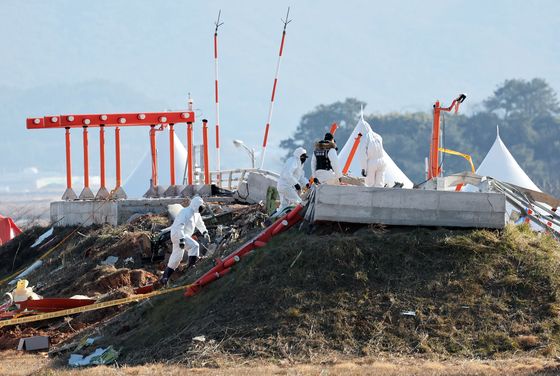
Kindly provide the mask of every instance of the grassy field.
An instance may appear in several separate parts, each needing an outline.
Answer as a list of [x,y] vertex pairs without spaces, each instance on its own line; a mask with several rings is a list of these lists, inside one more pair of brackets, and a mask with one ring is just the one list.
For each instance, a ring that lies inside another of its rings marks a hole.
[[[178,292],[114,310],[105,316],[100,310],[94,318],[86,313],[75,317],[66,325],[62,319],[0,330],[8,350],[22,335],[33,335],[38,328],[51,336],[57,346],[67,345],[71,349],[84,336],[99,336],[96,346],[113,346],[120,351],[119,368],[96,368],[91,371],[106,374],[180,374],[188,369],[200,374],[374,374],[388,375],[499,374],[560,374],[556,364],[560,343],[560,244],[549,235],[533,233],[528,227],[509,227],[500,231],[436,228],[328,227],[322,226],[312,235],[293,230],[278,237],[237,264],[232,272],[187,300]],[[101,282],[114,275],[128,276],[131,270],[97,266],[109,254],[118,254],[123,259],[139,252],[131,244],[151,223],[139,226],[128,225],[122,228],[98,227],[80,229],[80,233],[46,260],[44,268],[33,275],[49,295],[104,292],[114,287]],[[63,367],[70,351],[63,351],[53,361],[35,356],[3,353],[1,375],[26,371],[22,364],[27,364],[41,374],[73,374]],[[22,246],[10,245],[0,255],[0,271],[7,272],[34,255],[26,246],[35,236],[20,239]],[[207,259],[177,280],[175,284],[186,284],[211,267],[211,260]],[[56,237],[63,238],[70,229],[60,229]],[[194,339],[204,335],[204,342]]]
[[[388,231],[365,227],[351,234],[317,234],[311,236],[294,231],[279,237],[238,265],[228,277],[220,280],[192,299],[186,300],[179,294],[154,299],[152,303],[130,311],[112,321],[103,331],[108,344],[123,348],[123,357],[128,364],[143,363],[149,356],[194,366],[214,366],[214,354],[234,354],[248,359],[264,357],[302,362],[316,362],[323,354],[332,352],[347,356],[361,357],[384,353],[413,355],[422,354],[444,357],[484,358],[521,353],[527,356],[557,356],[560,336],[560,261],[560,246],[553,238],[531,232],[528,228],[509,227],[503,231],[427,229],[392,229]],[[208,340],[205,344],[196,343],[191,338],[205,334]]]
[[25,376],[29,375],[46,376],[56,375],[65,376],[133,376],[153,376],[160,375],[179,376],[187,374],[203,376],[246,376],[250,375],[323,376],[333,375],[420,376],[457,376],[461,375],[500,376],[551,376],[560,374],[560,363],[555,360],[545,360],[541,358],[529,358],[517,357],[513,359],[497,360],[459,360],[439,361],[402,357],[372,357],[347,360],[332,360],[323,364],[305,364],[291,365],[284,362],[269,363],[254,361],[217,368],[189,368],[182,366],[157,363],[141,366],[103,366],[81,369],[73,369],[59,365],[40,354],[19,354],[13,351],[0,352],[0,373],[4,376]]

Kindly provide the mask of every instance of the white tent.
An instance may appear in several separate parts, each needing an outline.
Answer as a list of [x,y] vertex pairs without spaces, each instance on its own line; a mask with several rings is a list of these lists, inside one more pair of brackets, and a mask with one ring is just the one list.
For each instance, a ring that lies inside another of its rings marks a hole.
[[[132,172],[126,179],[123,185],[123,189],[129,198],[140,198],[149,190],[152,170],[151,164],[151,153],[148,151],[145,154]],[[156,136],[158,175],[158,184],[164,186],[170,186],[170,165],[169,142],[169,134],[166,132],[157,132]],[[174,150],[175,172],[175,184],[182,184],[183,175],[187,157],[187,153],[186,149],[179,139],[174,133]],[[147,140],[147,149],[150,150],[149,140]]]
[[499,130],[497,127],[497,134],[495,142],[476,171],[476,174],[483,176],[487,176],[525,188],[537,191],[541,191],[527,175],[520,166],[502,141],[499,135]]
[[[483,160],[476,171],[479,176],[488,176],[498,180],[536,191],[542,192],[520,166],[501,139],[499,135],[499,129],[497,126],[497,131],[496,140]],[[509,202],[506,202],[506,216],[511,216],[512,212],[517,211]],[[543,227],[531,221],[530,227],[537,231],[543,231]],[[548,214],[545,212],[536,207],[532,209],[545,218]],[[476,188],[468,185],[464,191],[476,191]],[[554,225],[553,228],[558,231],[558,227]],[[546,207],[551,208],[546,204],[542,204]]]
[[[348,173],[354,176],[361,176],[361,170],[359,154],[365,152],[363,148],[365,137],[368,132],[373,132],[370,125],[364,120],[362,112],[361,117],[348,140],[342,149],[339,154],[340,166],[343,168],[347,160],[355,140],[359,133],[361,133],[360,145],[351,163]],[[386,164],[385,179],[387,186],[392,187],[396,181],[402,183],[404,188],[413,188],[413,183],[402,171],[385,151],[384,156]]]

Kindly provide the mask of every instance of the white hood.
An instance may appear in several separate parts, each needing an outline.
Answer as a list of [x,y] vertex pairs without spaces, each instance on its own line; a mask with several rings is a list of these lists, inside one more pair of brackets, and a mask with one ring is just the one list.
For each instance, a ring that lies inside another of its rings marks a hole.
[[[341,169],[345,166],[347,160],[356,137],[361,133],[362,137],[360,140],[360,148],[365,142],[366,136],[369,132],[373,132],[369,124],[364,120],[362,116],[355,127],[350,137],[344,145],[338,156]],[[413,183],[396,164],[388,154],[384,150],[384,160],[386,164],[385,175],[385,181],[389,187],[393,186],[395,182],[402,182],[404,188],[413,188]],[[359,158],[353,157],[348,174],[352,176],[360,176],[361,167]]]

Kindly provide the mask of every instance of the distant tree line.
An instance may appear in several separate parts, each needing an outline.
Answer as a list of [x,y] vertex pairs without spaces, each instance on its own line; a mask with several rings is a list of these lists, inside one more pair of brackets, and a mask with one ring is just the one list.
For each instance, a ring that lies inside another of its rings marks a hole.
[[[444,147],[472,155],[476,167],[480,164],[496,138],[496,126],[500,127],[500,136],[520,165],[531,178],[541,189],[558,197],[560,196],[560,159],[557,154],[560,149],[560,107],[556,93],[544,79],[536,78],[529,81],[517,79],[507,80],[498,86],[492,95],[484,101],[478,110],[469,115],[462,114],[454,115],[446,114],[443,120],[444,126]],[[385,148],[402,170],[415,182],[424,181],[424,160],[428,153],[432,124],[432,113],[416,112],[414,113],[391,113],[380,115],[364,115],[372,128],[383,136]],[[365,107],[366,103],[353,98],[349,98],[344,101],[319,106],[303,116],[293,136],[280,142],[280,146],[287,150],[287,156],[296,146],[303,146],[309,151],[313,150],[313,144],[329,129],[332,122],[337,122],[339,126],[336,135],[340,148],[349,137],[357,122],[361,106]],[[446,155],[444,162],[444,170],[448,173],[469,170],[468,164],[462,158]]]

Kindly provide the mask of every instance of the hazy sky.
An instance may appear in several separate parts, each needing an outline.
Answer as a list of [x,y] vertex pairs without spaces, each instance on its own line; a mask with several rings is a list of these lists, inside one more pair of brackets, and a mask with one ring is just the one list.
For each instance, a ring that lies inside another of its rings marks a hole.
[[[220,29],[220,94],[225,168],[247,164],[248,159],[231,145],[231,139],[238,138],[259,149],[262,142],[282,28],[281,19],[290,4],[293,22],[289,24],[270,136],[273,145],[292,133],[302,115],[319,105],[353,96],[368,103],[367,112],[376,112],[429,110],[434,99],[450,100],[462,91],[469,95],[464,107],[467,111],[486,97],[505,79],[543,77],[558,91],[560,87],[560,1],[554,1],[314,1],[91,1],[43,1],[1,0],[0,4],[2,45],[0,88],[5,104],[0,106],[1,127],[24,127],[24,117],[54,113],[121,111],[153,111],[184,108],[188,92],[192,94],[200,118],[205,117],[214,125],[212,36],[214,19],[221,8],[224,25]],[[11,166],[24,164],[45,169],[50,165],[63,166],[64,159],[56,145],[64,146],[61,132],[53,143],[30,156],[8,156],[19,161],[0,161],[0,171],[10,171]],[[0,140],[0,146],[40,143],[44,135],[18,129],[11,140]],[[101,87],[123,101],[89,96],[79,89],[88,85]],[[272,146],[265,166],[276,169],[284,152]],[[6,105],[18,95],[17,105]],[[78,173],[80,159],[75,162]]]

